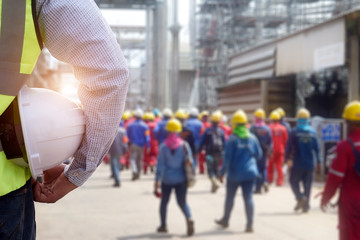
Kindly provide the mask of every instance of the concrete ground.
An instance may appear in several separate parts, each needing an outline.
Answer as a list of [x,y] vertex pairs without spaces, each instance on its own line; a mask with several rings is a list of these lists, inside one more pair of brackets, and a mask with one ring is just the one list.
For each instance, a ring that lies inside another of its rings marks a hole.
[[[173,194],[169,203],[167,220],[169,233],[165,234],[156,233],[156,229],[159,225],[159,199],[153,195],[153,182],[154,176],[150,174],[141,176],[140,180],[132,183],[130,171],[126,170],[121,172],[122,183],[121,188],[112,188],[113,181],[109,178],[110,174],[109,165],[103,163],[85,185],[71,193],[61,200],[54,204],[36,204],[37,240],[75,240],[80,239],[93,240],[178,239],[187,238],[184,218],[177,205]],[[254,233],[250,234],[244,233],[245,219],[244,207],[240,190],[238,191],[230,222],[229,228],[224,230],[215,225],[213,220],[222,217],[226,187],[222,186],[216,194],[210,193],[210,183],[206,176],[198,175],[196,185],[188,191],[188,201],[195,223],[195,234],[192,239],[210,239],[277,240],[338,240],[336,208],[325,214],[319,210],[319,199],[311,199],[312,210],[306,214],[293,212],[295,201],[292,193],[288,185],[281,187],[271,187],[269,194],[254,195],[255,207],[255,214]],[[321,191],[322,184],[317,183],[313,188],[312,196]]]

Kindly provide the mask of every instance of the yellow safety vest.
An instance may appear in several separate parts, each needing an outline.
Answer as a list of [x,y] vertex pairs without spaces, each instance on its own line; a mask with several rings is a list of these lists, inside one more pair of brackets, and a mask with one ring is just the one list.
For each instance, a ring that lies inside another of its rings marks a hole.
[[[42,45],[41,37],[38,29],[35,11],[35,0],[0,0],[0,62],[0,114],[1,116],[11,103],[32,72],[36,64],[38,57],[41,53]],[[0,197],[7,194],[22,187],[31,176],[29,169],[18,166],[11,161],[7,159],[0,142]]]

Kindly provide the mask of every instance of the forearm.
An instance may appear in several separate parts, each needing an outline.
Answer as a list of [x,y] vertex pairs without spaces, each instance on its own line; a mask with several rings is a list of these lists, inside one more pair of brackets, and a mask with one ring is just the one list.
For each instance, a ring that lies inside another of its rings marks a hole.
[[120,122],[126,96],[128,83],[128,71],[125,59],[111,31],[94,3],[90,1],[48,1],[38,0],[39,22],[40,31],[46,46],[54,57],[73,66],[75,76],[80,82],[78,94],[84,111],[86,126],[86,131],[81,146],[75,154],[73,163],[65,169],[65,175],[73,184],[80,186],[90,177],[102,160],[109,148],[114,138]]

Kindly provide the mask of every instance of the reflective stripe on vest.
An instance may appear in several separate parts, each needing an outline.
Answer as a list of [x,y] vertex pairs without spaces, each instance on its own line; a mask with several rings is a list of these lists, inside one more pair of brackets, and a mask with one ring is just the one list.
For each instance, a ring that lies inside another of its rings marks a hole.
[[19,90],[24,84],[28,77],[32,72],[36,64],[38,57],[41,52],[41,48],[42,44],[39,44],[39,35],[36,31],[37,27],[34,23],[35,14],[33,18],[32,0],[0,0],[1,11],[0,34],[0,94],[14,96],[16,96]]
[[[14,99],[34,68],[42,47],[39,40],[39,34],[37,34],[37,28],[33,21],[37,18],[33,15],[35,8],[34,9],[35,0],[0,0],[0,12],[1,16],[0,29],[0,116]],[[24,168],[17,165],[7,159],[0,143],[0,197],[7,194],[22,187],[31,176],[29,168]]]

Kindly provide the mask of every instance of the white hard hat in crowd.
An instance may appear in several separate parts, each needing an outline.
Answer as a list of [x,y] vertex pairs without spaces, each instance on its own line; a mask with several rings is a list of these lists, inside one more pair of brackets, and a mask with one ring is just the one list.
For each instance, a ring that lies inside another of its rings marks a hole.
[[165,108],[163,111],[163,116],[165,116],[171,118],[173,114],[172,110],[168,108]]
[[18,97],[18,101],[21,124],[28,162],[34,180],[45,171],[62,163],[71,157],[79,147],[85,132],[85,118],[82,109],[75,103],[56,92],[46,89],[23,87],[20,91]]
[[144,114],[142,110],[139,108],[137,108],[134,113],[134,116],[140,118],[142,118],[143,114]]
[[199,110],[197,108],[193,107],[192,109],[191,107],[190,113],[189,111],[190,116],[195,116],[196,118],[199,114]]

